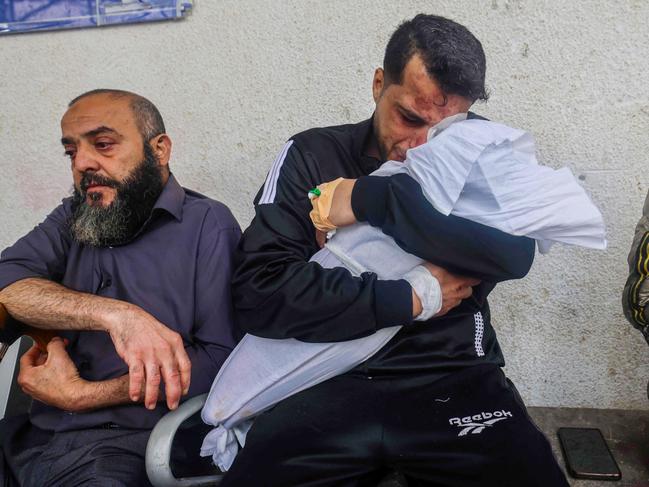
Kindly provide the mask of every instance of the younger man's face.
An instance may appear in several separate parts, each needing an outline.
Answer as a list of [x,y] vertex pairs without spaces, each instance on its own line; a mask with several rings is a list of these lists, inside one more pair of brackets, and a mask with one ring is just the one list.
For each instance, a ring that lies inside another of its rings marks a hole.
[[404,161],[408,150],[424,143],[430,128],[445,118],[469,110],[471,102],[465,98],[457,95],[447,95],[445,100],[444,94],[435,81],[431,79],[420,56],[416,54],[406,64],[400,85],[395,82],[388,83],[382,68],[376,70],[373,83],[373,94],[376,105],[373,123],[377,146],[379,158],[383,161],[387,160]]

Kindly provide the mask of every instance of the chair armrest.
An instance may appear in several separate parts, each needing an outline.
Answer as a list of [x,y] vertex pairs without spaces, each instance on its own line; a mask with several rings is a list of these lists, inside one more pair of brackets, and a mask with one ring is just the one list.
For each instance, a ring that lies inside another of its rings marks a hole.
[[[5,326],[7,320],[8,314],[5,307],[0,302],[0,330],[3,330]],[[0,341],[0,363],[5,355],[9,347],[9,344],[4,343]]]
[[181,404],[179,408],[168,413],[158,421],[151,433],[147,446],[145,460],[147,476],[154,487],[196,487],[206,485],[217,485],[223,475],[215,475],[176,479],[171,470],[170,462],[171,450],[174,436],[180,425],[203,407],[207,397],[207,393],[192,398]]

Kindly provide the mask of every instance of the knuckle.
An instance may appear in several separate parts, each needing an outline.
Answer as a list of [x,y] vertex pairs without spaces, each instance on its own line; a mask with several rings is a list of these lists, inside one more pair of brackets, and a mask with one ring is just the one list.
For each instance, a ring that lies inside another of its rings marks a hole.
[[130,362],[141,360],[142,356],[141,350],[138,348],[132,348],[134,349],[129,349],[124,353],[125,359],[125,361]]
[[179,380],[181,376],[180,372],[176,370],[175,370],[166,375],[167,380],[172,382],[175,385]]
[[158,355],[167,355],[171,353],[172,349],[168,342],[163,342],[160,346],[156,347],[156,348],[159,353]]

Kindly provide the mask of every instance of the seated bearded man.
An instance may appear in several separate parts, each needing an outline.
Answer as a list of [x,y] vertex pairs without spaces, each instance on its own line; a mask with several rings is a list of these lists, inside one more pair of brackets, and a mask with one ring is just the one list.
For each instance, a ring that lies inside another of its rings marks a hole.
[[143,460],[148,437],[157,420],[169,410],[177,408],[182,396],[189,397],[206,392],[219,368],[235,344],[230,293],[232,254],[240,236],[240,228],[226,206],[180,186],[168,168],[172,144],[157,108],[140,95],[118,90],[94,90],[73,99],[61,121],[62,143],[71,163],[74,182],[74,196],[65,199],[42,223],[2,253],[0,261],[0,301],[12,316],[0,334],[0,341],[10,342],[25,332],[25,325],[56,332],[44,350],[34,345],[21,359],[18,382],[34,400],[30,415],[7,418],[0,422],[0,484],[13,486],[82,485],[148,485]]

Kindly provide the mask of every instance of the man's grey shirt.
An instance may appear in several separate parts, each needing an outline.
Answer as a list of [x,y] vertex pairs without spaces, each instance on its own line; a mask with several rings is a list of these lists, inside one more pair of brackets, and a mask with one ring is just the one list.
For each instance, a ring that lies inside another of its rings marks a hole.
[[[22,279],[33,277],[49,279],[74,290],[129,302],[142,308],[164,324],[181,335],[192,364],[192,378],[188,398],[207,391],[223,362],[236,343],[230,292],[232,256],[241,234],[238,224],[226,206],[199,194],[181,187],[172,174],[156,202],[150,217],[133,239],[125,245],[101,248],[81,245],[72,239],[68,226],[72,215],[71,198],[67,198],[39,225],[9,248],[5,249],[0,257],[0,289]],[[167,410],[165,402],[159,402],[155,410],[147,411],[142,404],[130,404],[73,414],[34,401],[31,413],[32,423],[44,429],[60,431],[99,426],[110,423],[129,428],[151,428]],[[128,373],[128,367],[117,354],[108,333],[98,331],[60,332],[70,342],[67,349],[82,378],[91,381],[100,381],[122,376]]]

